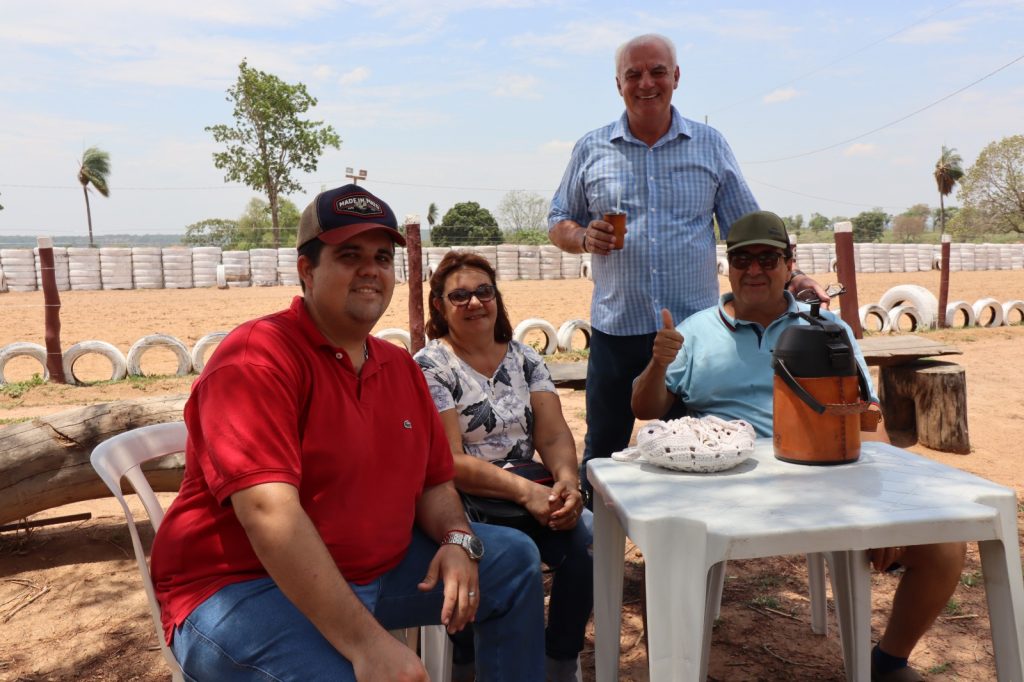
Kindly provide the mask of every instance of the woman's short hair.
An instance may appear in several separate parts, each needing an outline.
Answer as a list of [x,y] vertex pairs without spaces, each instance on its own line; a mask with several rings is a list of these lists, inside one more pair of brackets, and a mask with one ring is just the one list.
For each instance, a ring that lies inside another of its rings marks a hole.
[[[452,250],[448,252],[441,260],[430,279],[429,310],[429,318],[425,326],[426,335],[431,339],[441,338],[449,334],[449,327],[442,311],[444,307],[444,287],[449,276],[460,269],[467,268],[477,269],[487,274],[492,285],[496,285],[496,275],[493,267],[487,259],[473,252]],[[494,341],[501,343],[512,341],[512,328],[500,289],[496,286],[495,302],[497,314],[494,330]],[[441,301],[441,310],[434,306],[434,300]]]

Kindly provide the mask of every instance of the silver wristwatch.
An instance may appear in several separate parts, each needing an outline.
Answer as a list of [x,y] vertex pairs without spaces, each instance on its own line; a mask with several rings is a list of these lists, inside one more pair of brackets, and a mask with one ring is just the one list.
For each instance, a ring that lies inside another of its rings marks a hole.
[[471,560],[476,561],[480,561],[484,554],[484,546],[481,540],[476,536],[468,532],[457,530],[452,530],[447,532],[441,542],[441,544],[450,544],[457,545],[463,548]]

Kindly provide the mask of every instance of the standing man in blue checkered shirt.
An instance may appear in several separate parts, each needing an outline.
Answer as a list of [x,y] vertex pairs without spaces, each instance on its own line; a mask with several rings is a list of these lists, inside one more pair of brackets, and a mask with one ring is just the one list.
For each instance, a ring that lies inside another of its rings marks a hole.
[[[631,39],[616,51],[616,84],[627,109],[618,120],[579,139],[551,206],[548,218],[550,241],[569,253],[592,253],[594,288],[591,309],[592,328],[586,395],[588,427],[581,480],[589,506],[590,489],[585,467],[589,459],[606,456],[627,446],[635,419],[630,407],[631,384],[650,360],[653,341],[661,322],[660,310],[666,307],[677,321],[714,304],[718,297],[714,218],[724,240],[733,221],[759,208],[723,135],[708,126],[682,117],[670,102],[681,77],[673,43],[666,37],[650,34]],[[615,251],[612,226],[601,217],[618,209],[626,213],[627,229],[623,249]],[[816,286],[797,270],[791,288]]]

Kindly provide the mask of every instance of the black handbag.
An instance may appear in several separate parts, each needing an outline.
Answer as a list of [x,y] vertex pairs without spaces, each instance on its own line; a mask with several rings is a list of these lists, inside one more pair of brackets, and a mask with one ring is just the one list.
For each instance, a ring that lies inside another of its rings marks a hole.
[[[467,513],[471,521],[511,527],[525,532],[538,529],[542,527],[526,508],[511,500],[479,496],[459,491]],[[550,487],[554,482],[552,473],[537,461],[522,459],[514,460],[502,459],[492,463],[509,472]]]

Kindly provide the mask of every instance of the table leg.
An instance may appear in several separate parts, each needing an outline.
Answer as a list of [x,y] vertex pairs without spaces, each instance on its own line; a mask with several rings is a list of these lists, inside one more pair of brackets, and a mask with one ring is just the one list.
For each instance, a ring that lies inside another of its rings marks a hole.
[[1017,539],[1015,499],[1008,504],[998,505],[1002,539],[979,542],[983,574],[990,619],[990,623],[998,680],[1024,680],[1024,586],[1024,581]]
[[666,543],[651,543],[652,547],[643,547],[648,593],[648,651],[651,682],[699,679],[705,642],[705,621],[707,610],[713,608],[707,603],[708,553],[703,524],[693,524],[693,528],[682,529],[676,526],[669,533],[651,533],[672,539]]
[[865,550],[827,552],[834,591],[834,596],[844,658],[846,679],[851,682],[870,682],[871,611],[870,567]]
[[593,537],[594,571],[595,665],[597,682],[613,682],[618,679],[620,647],[622,602],[624,569],[625,532],[614,512],[607,508],[599,489],[594,488],[594,528]]

